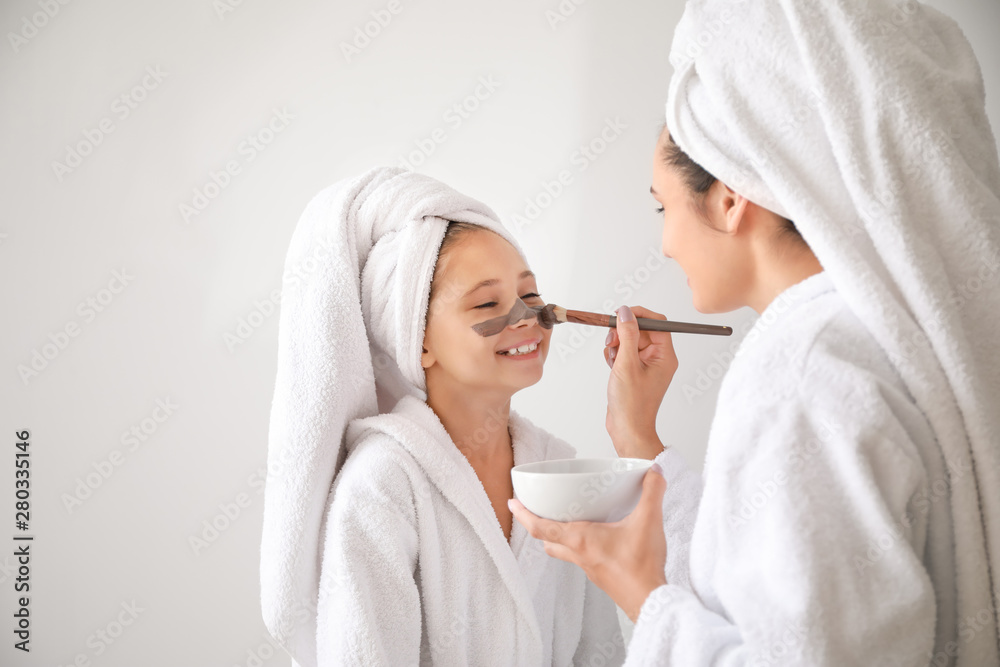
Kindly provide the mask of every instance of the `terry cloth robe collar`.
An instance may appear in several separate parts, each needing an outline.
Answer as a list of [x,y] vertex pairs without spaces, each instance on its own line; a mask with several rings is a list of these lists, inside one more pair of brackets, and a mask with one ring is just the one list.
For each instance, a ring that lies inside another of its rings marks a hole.
[[835,289],[829,275],[825,270],[806,278],[782,291],[764,310],[744,339],[740,349],[753,343],[763,331],[770,328],[794,309],[794,307]]
[[[408,394],[400,399],[391,412],[353,421],[347,430],[348,452],[352,451],[367,430],[375,430],[393,436],[422,467],[431,481],[440,491],[468,520],[494,562],[500,575],[531,631],[540,655],[542,641],[531,593],[541,583],[535,580],[543,568],[537,566],[538,551],[545,555],[540,542],[530,539],[520,522],[513,521],[510,544],[505,538],[488,496],[474,469],[454,443],[436,414],[423,400]],[[572,458],[575,452],[542,432],[512,409],[508,420],[512,441],[515,465],[555,458]],[[519,564],[529,562],[536,565],[522,568]]]

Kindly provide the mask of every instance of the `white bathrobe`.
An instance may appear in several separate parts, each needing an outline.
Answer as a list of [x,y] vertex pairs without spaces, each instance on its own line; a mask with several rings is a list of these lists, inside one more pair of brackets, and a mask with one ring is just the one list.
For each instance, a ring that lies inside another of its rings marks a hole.
[[[542,545],[515,520],[508,545],[487,495],[473,468],[453,443],[433,410],[419,398],[405,395],[391,413],[352,421],[347,431],[348,457],[335,482],[325,530],[318,613],[319,665],[508,665],[515,667],[542,665],[621,665],[625,651],[614,603],[574,565],[547,556]],[[511,410],[509,420],[515,465],[541,460],[575,457],[575,450]]]
[[[668,552],[689,553],[689,572],[675,555],[667,569],[667,584],[655,590],[643,604],[629,647],[626,665],[808,665],[813,666],[953,664],[951,655],[985,656],[972,664],[993,664],[996,655],[989,629],[995,609],[958,619],[947,465],[956,484],[971,477],[970,469],[949,461],[922,458],[921,452],[934,451],[931,430],[877,344],[851,312],[824,271],[783,292],[765,311],[742,343],[722,383],[708,445],[700,494],[697,476],[670,447],[657,458],[669,481],[664,503]],[[696,515],[692,534],[682,519]]]

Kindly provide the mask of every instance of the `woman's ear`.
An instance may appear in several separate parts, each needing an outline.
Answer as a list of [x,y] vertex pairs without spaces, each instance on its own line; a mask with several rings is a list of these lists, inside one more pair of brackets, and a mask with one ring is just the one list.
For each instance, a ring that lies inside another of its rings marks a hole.
[[737,232],[744,221],[749,201],[746,197],[737,193],[727,186],[719,182],[722,187],[721,199],[722,209],[724,217],[724,230],[731,235]]
[[421,364],[422,368],[426,369],[432,366],[435,362],[433,355],[424,347],[422,347]]

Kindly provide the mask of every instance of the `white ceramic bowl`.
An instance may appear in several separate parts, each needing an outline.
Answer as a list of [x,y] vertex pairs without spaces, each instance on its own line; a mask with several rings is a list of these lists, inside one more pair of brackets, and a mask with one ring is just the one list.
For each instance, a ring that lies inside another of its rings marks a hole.
[[511,472],[514,495],[528,510],[541,517],[558,521],[572,521],[579,520],[605,522],[615,522],[627,516],[637,505],[641,495],[642,478],[653,462],[645,459],[627,458],[581,458],[549,460],[515,466]]

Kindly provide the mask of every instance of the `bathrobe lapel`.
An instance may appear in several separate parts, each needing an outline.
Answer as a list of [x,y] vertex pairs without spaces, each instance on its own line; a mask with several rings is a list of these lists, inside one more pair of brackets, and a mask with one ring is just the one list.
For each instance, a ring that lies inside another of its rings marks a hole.
[[[511,409],[509,422],[514,451],[514,465],[516,466],[543,460],[567,458],[574,458],[576,454],[575,450],[567,444],[553,437]],[[550,565],[556,562],[545,553],[543,543],[539,540],[530,537],[521,523],[514,519],[510,547],[520,567],[525,584],[532,599],[536,598],[536,592],[542,584]]]
[[[426,403],[413,396],[404,396],[390,414],[377,416],[378,429],[395,438],[422,467],[430,480],[447,500],[465,516],[485,547],[529,628],[540,655],[542,644],[539,627],[530,591],[537,585],[536,581],[526,581],[519,560],[527,559],[541,567],[542,563],[525,545],[528,538],[522,526],[515,519],[510,545],[506,540],[485,490],[471,465],[454,444],[435,413]],[[537,443],[531,443],[529,438],[518,438],[515,434],[515,413],[511,410],[511,431],[515,438],[514,446],[515,464],[520,464],[520,460],[537,460]],[[525,429],[519,429],[521,435],[529,435]]]

